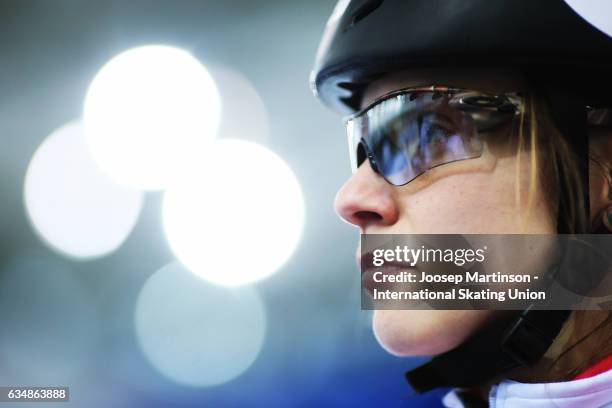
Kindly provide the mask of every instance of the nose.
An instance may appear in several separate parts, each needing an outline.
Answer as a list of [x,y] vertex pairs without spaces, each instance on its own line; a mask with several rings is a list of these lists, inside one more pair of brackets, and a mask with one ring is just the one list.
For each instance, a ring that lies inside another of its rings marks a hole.
[[362,233],[372,228],[392,225],[397,222],[399,215],[399,209],[397,199],[394,191],[395,187],[385,181],[381,176],[374,172],[366,160],[345,184],[341,187],[336,196],[335,203],[336,212],[343,220],[360,228]]

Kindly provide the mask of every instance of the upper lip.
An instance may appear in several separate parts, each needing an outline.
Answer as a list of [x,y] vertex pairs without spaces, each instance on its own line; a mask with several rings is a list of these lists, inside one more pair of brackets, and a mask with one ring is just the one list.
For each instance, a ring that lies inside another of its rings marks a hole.
[[368,252],[357,255],[357,262],[362,274],[370,270],[380,270],[384,268],[393,267],[411,269],[415,269],[416,265],[414,267],[409,264],[404,262],[392,261],[385,261],[384,264],[378,267],[373,264],[374,257],[373,252]]

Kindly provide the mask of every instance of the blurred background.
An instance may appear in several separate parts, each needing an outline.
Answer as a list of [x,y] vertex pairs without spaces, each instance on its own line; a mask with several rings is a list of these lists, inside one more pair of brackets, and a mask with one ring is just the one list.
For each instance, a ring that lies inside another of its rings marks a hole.
[[435,406],[443,392],[414,397],[402,374],[421,361],[391,357],[378,346],[370,327],[370,312],[360,310],[360,275],[354,261],[358,232],[338,219],[333,210],[334,194],[350,173],[342,119],[319,104],[308,87],[309,72],[325,23],[336,3],[330,0],[291,1],[261,0],[101,1],[2,1],[0,13],[0,187],[0,386],[70,386],[72,407],[192,407]]

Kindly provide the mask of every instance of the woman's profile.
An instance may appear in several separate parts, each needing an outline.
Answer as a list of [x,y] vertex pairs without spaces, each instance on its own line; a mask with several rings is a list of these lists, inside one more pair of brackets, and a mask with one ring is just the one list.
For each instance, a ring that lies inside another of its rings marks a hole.
[[[362,0],[340,2],[330,19],[316,59],[312,82],[317,97],[330,107],[345,114],[353,174],[339,190],[334,204],[340,217],[366,234],[569,234],[610,233],[612,229],[612,128],[609,111],[612,107],[612,39],[585,22],[561,0],[523,2],[496,0]],[[524,310],[511,313],[492,310],[374,310],[373,330],[381,346],[397,356],[436,356],[430,362],[406,374],[414,388],[423,392],[438,387],[455,387],[443,401],[447,406],[560,407],[600,407],[612,405],[612,313],[608,310]]]

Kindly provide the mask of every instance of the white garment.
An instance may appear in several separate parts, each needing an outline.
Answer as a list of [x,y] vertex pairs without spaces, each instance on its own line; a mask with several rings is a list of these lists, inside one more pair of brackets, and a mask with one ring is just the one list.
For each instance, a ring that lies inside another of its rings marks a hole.
[[[489,404],[491,408],[522,408],[526,407],[535,408],[612,408],[612,370],[607,371],[592,377],[573,381],[535,384],[528,384],[507,380],[503,381],[499,384],[492,387],[489,397]],[[449,408],[460,408],[464,407],[454,390],[443,398],[443,404]]]

